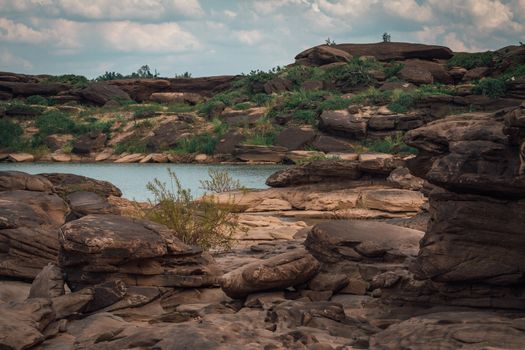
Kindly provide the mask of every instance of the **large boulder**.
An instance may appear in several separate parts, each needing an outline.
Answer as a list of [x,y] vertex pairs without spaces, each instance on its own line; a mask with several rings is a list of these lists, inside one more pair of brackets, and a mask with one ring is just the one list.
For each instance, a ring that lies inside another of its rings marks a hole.
[[264,260],[251,263],[230,272],[222,276],[220,280],[221,287],[226,294],[233,298],[241,298],[255,292],[276,289],[282,289],[299,285],[306,282],[310,279],[318,272],[319,264],[315,258],[307,252],[303,250],[299,250],[283,254]]
[[153,152],[165,150],[173,147],[185,138],[187,138],[191,131],[190,126],[188,123],[181,121],[173,121],[171,122],[164,123],[158,126],[152,131],[152,135],[146,138],[146,145],[148,149]]
[[129,286],[199,287],[213,284],[217,280],[216,270],[212,263],[213,258],[202,253],[200,249],[188,246],[176,238],[175,233],[164,226],[152,222],[113,215],[89,215],[68,223],[61,228],[60,241],[61,248],[59,261],[66,274],[66,281],[73,291],[119,278]]
[[79,91],[79,95],[85,100],[100,106],[104,105],[108,102],[112,100],[127,101],[132,101],[129,95],[121,89],[115,86],[104,83],[92,83],[85,88]]
[[378,258],[382,261],[402,261],[406,258],[417,254],[419,240],[423,237],[423,232],[379,222],[369,222],[362,220],[338,220],[319,223],[312,228],[307,237],[305,245],[309,252],[322,262],[333,263],[346,260],[357,261],[365,261]]
[[219,154],[233,154],[237,146],[244,142],[246,138],[241,132],[235,130],[231,130],[226,133],[222,139],[220,139],[215,148],[214,153]]
[[347,152],[353,150],[353,145],[349,141],[345,139],[321,134],[314,139],[312,143],[312,147],[320,151],[328,153],[333,152]]
[[302,127],[290,127],[285,129],[277,135],[275,142],[276,146],[281,146],[286,148],[289,150],[297,150],[301,149],[315,138],[316,134],[312,128]]
[[352,55],[346,51],[336,48],[335,46],[321,45],[307,50],[296,56],[296,60],[303,59],[298,62],[307,62],[312,65],[320,66],[333,63],[340,62],[348,62],[352,57]]
[[264,162],[279,163],[283,161],[285,157],[287,149],[283,147],[275,146],[246,145],[236,145],[233,155],[237,158],[243,161],[248,162]]
[[0,81],[0,90],[8,92],[16,97],[21,96],[25,97],[35,95],[40,95],[45,96],[56,95],[61,92],[71,89],[71,87],[65,84],[57,83],[33,83]]
[[496,113],[470,113],[452,116],[430,123],[425,126],[408,132],[405,136],[406,143],[420,150],[420,155],[409,162],[409,166],[415,175],[426,179],[430,182],[453,191],[487,194],[505,195],[513,197],[525,195],[525,182],[520,174],[520,160],[517,155],[518,147],[509,143],[509,137],[505,132],[505,128],[514,128],[511,124],[516,122],[514,129],[519,130],[519,124],[523,114],[519,114],[524,109],[517,109],[513,114],[518,114],[516,121],[509,120],[506,126],[501,116]]
[[315,161],[285,169],[278,171],[270,176],[266,181],[266,185],[273,187],[284,187],[297,185],[330,181],[347,181],[359,179],[362,173],[359,168],[359,163],[355,161],[333,160],[328,160],[324,161]]
[[328,133],[351,139],[358,139],[366,137],[367,125],[366,120],[360,116],[352,114],[346,110],[335,110],[337,111],[324,110],[320,117],[319,128]]
[[53,183],[44,177],[37,175],[31,175],[23,172],[15,171],[2,171],[0,174],[0,191],[21,190],[33,191],[48,192],[52,192],[53,188]]
[[105,197],[114,196],[120,197],[122,194],[121,190],[109,182],[74,174],[54,173],[41,173],[39,176],[48,180],[54,187],[55,191],[64,197],[72,193],[79,191],[83,191],[96,193]]
[[73,147],[72,152],[76,154],[82,155],[86,155],[96,151],[99,151],[103,149],[107,140],[107,134],[100,132],[91,132],[81,136],[77,138],[77,140],[73,143]]

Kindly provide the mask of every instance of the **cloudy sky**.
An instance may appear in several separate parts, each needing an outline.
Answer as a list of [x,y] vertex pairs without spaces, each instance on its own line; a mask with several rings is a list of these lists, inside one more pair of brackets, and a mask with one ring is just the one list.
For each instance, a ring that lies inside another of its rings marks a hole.
[[393,41],[421,42],[446,45],[457,51],[475,51],[495,49],[525,41],[525,0],[247,0],[0,0],[0,71],[59,74],[72,73],[95,77],[107,70],[128,74],[144,64],[157,69],[164,77],[188,71],[195,76],[242,73],[292,63],[294,55],[304,49],[323,42],[328,37],[338,42],[377,42],[385,31],[391,33]]

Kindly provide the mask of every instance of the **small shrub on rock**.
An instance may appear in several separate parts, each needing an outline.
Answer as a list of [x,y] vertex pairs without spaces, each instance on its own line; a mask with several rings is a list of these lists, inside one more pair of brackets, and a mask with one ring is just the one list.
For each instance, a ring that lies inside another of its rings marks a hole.
[[455,66],[459,66],[468,69],[479,67],[491,67],[494,63],[494,53],[489,51],[481,53],[457,53],[447,62],[447,66],[451,67]]
[[76,124],[71,117],[67,114],[63,112],[59,111],[50,111],[43,114],[36,119],[35,125],[39,130],[38,134],[42,136],[47,136],[53,134],[72,134],[76,132],[77,128]]
[[147,189],[153,194],[154,198],[150,203],[152,208],[143,210],[143,216],[152,221],[165,225],[174,231],[177,238],[188,244],[198,246],[204,250],[229,250],[233,242],[233,235],[239,226],[238,217],[233,213],[234,205],[219,203],[212,197],[208,197],[198,200],[194,199],[189,189],[185,189],[174,172],[168,170],[170,177],[169,185],[156,179],[147,184]]
[[200,181],[201,189],[213,193],[221,193],[240,190],[245,188],[241,184],[239,180],[234,179],[227,171],[220,170],[211,168],[208,172],[209,179]]
[[20,136],[23,134],[22,128],[17,124],[11,121],[4,119],[0,119],[0,148],[9,148],[15,146],[19,141]]
[[26,98],[26,103],[34,105],[40,105],[45,106],[49,105],[49,103],[48,99],[42,96],[38,95],[33,95]]
[[484,78],[478,82],[478,83],[474,88],[474,93],[484,95],[493,98],[504,96],[506,91],[506,84],[503,79],[495,78]]

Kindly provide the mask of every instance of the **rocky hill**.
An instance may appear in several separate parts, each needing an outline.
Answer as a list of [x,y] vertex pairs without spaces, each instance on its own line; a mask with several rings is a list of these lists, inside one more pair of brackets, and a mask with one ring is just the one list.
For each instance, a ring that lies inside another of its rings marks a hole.
[[525,47],[511,46],[493,52],[473,53],[454,53],[446,47],[405,43],[320,45],[299,53],[294,64],[267,72],[255,71],[245,75],[196,78],[167,78],[90,81],[80,76],[31,76],[4,72],[0,73],[0,161],[57,161],[178,162],[286,162],[337,157],[341,154],[368,151],[409,154],[416,151],[402,143],[402,135],[408,131],[449,115],[465,112],[490,111],[520,105],[525,95]]

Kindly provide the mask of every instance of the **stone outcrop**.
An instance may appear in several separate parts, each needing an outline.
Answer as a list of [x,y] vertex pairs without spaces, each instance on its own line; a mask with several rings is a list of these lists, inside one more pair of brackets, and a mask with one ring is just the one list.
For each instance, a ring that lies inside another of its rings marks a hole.
[[525,301],[520,295],[524,288],[522,276],[524,269],[521,263],[524,259],[522,247],[525,243],[520,232],[525,222],[522,214],[525,203],[525,178],[523,174],[523,151],[525,108],[521,107],[510,111],[457,115],[437,121],[407,133],[406,142],[420,150],[419,155],[407,164],[413,173],[440,187],[430,194],[430,224],[421,244],[420,251],[412,269],[418,279],[430,282],[430,287],[443,297],[446,303],[484,307],[493,306],[507,308],[525,308]]
[[107,181],[99,180],[75,174],[55,173],[43,173],[37,176],[26,175],[35,178],[45,178],[51,183],[54,188],[54,190],[62,196],[66,196],[77,191],[92,192],[106,197],[113,196],[119,197],[123,194],[117,187]]
[[127,93],[121,89],[115,86],[111,85],[107,83],[92,83],[85,88],[79,91],[79,95],[86,101],[101,106],[112,100],[115,101],[130,101],[131,99]]
[[212,262],[212,258],[204,254],[198,249],[187,246],[176,238],[173,232],[164,226],[147,221],[112,215],[90,215],[68,223],[61,228],[60,241],[60,263],[66,274],[66,280],[71,289],[75,290],[120,278],[126,285],[133,286],[199,287],[216,283],[217,273]]
[[238,159],[245,162],[253,162],[251,163],[264,162],[279,163],[283,161],[285,157],[287,149],[283,147],[275,146],[244,145],[237,145],[234,150],[233,155]]
[[354,139],[364,138],[366,135],[367,123],[363,118],[357,115],[353,115],[345,110],[330,111],[326,110],[320,116],[319,128],[324,131],[343,137]]
[[16,279],[26,279],[30,280],[35,277],[42,268],[51,262],[55,262],[58,254],[58,228],[65,222],[69,209],[64,201],[54,193],[50,193],[52,189],[51,183],[41,176],[34,176],[17,172],[0,172],[0,196],[0,275]]
[[[372,56],[381,61],[388,61],[410,59],[423,59],[427,60],[438,59],[450,59],[453,55],[452,51],[448,48],[442,46],[408,43],[392,42],[387,43],[365,44],[339,44],[331,46],[329,48],[343,51],[353,56]],[[320,47],[326,47],[323,45],[303,51],[294,58],[297,60],[308,58],[316,48],[318,51]]]
[[93,152],[102,150],[105,146],[107,139],[107,134],[100,132],[91,132],[81,136],[77,138],[75,142],[73,143],[73,147],[72,152],[81,155],[85,155],[89,154]]

